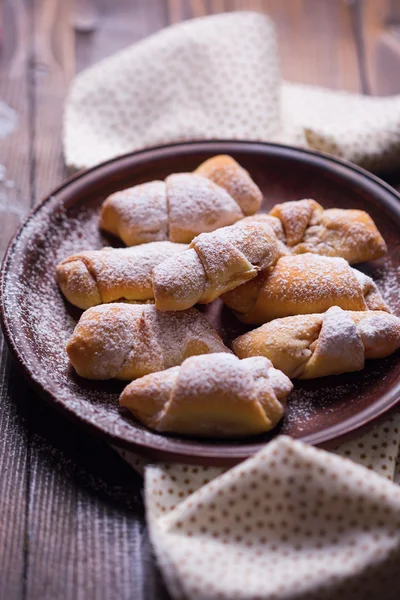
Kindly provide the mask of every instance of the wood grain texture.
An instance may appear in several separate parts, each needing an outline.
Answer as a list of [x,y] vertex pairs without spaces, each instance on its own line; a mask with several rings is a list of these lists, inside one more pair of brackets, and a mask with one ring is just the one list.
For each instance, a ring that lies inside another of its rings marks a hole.
[[384,95],[400,94],[400,3],[396,0],[365,0],[362,9],[362,25],[365,48],[365,69],[369,84],[370,90],[373,95]]
[[[2,31],[0,59],[0,99],[16,109],[20,125],[10,136],[0,141],[0,163],[7,168],[6,179],[16,184],[6,187],[0,181],[0,195],[7,200],[8,210],[0,213],[0,256],[23,212],[65,177],[60,140],[62,107],[69,82],[74,73],[171,23],[208,14],[234,10],[258,10],[269,14],[277,26],[283,74],[288,79],[357,91],[361,88],[359,35],[364,45],[366,74],[371,93],[380,94],[399,92],[399,34],[400,9],[398,0],[363,0],[358,34],[353,21],[349,3],[342,0],[135,0],[0,0]],[[167,596],[154,562],[145,530],[139,478],[104,444],[86,435],[44,405],[23,383],[0,340],[0,600],[116,599],[163,600]],[[395,173],[391,181],[400,181]]]
[[[1,509],[0,542],[0,599],[5,600],[24,597],[24,577],[26,562],[26,541],[28,473],[28,434],[26,420],[27,402],[23,395],[26,390],[21,383],[7,351],[4,347],[4,340],[0,335],[0,401],[1,405],[0,418],[0,505]],[[19,397],[19,404],[15,402],[15,397]]]
[[360,83],[356,45],[352,30],[351,15],[348,4],[344,1],[318,0],[234,0],[221,0],[214,2],[203,0],[168,0],[168,11],[170,22],[174,23],[190,18],[227,11],[250,10],[266,13],[274,22],[277,32],[283,77],[291,81],[326,86],[335,89],[344,89],[350,91],[360,91]]
[[[24,576],[26,560],[26,540],[28,473],[28,432],[26,424],[27,401],[24,397],[24,387],[20,382],[0,332],[0,532],[0,599],[5,600],[24,597]],[[4,181],[0,183],[0,259],[21,215],[29,208],[31,196],[30,163],[30,93],[28,81],[29,60],[31,43],[26,5],[21,1],[6,0],[1,6],[2,23],[8,22],[8,27],[4,27],[0,57],[0,98],[17,112],[19,124],[12,134],[0,141],[0,161],[5,170],[5,179],[13,182],[15,187],[7,188]],[[20,398],[18,404],[14,400],[15,396]],[[10,204],[13,210],[5,210]]]
[[68,85],[74,74],[74,48],[72,28],[72,3],[61,0],[36,0],[33,4],[31,13],[33,32],[33,43],[31,67],[31,74],[33,89],[33,159],[34,201],[36,202],[53,189],[66,175],[62,154],[61,137],[63,103],[68,89]]
[[[168,24],[165,0],[148,0],[144,1],[119,0],[112,2],[105,0],[84,0],[84,10],[78,6],[75,11],[75,47],[77,72],[98,61],[155,32]],[[85,19],[92,23],[89,28],[82,28],[81,24]]]

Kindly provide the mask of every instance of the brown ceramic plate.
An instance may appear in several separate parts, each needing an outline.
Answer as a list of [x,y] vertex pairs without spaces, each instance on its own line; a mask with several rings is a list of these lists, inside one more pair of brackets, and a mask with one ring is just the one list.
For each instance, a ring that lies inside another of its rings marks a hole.
[[[55,281],[55,266],[65,256],[84,249],[100,248],[115,241],[104,237],[97,227],[99,207],[105,197],[116,190],[154,179],[161,179],[173,172],[193,170],[200,162],[216,154],[229,153],[247,168],[265,195],[264,211],[278,202],[312,197],[326,207],[359,208],[368,211],[375,221],[388,244],[388,255],[384,259],[359,267],[374,277],[394,312],[400,315],[400,196],[390,187],[365,171],[324,155],[272,144],[225,141],[177,144],[134,153],[108,162],[74,177],[56,190],[31,212],[11,242],[3,263],[1,287],[1,311],[3,330],[12,353],[35,388],[63,412],[117,445],[144,452],[153,457],[211,464],[231,464],[251,455],[275,435],[283,433],[313,444],[331,445],[392,409],[400,397],[400,362],[398,353],[384,360],[370,361],[363,372],[297,383],[290,397],[282,424],[270,434],[237,441],[209,441],[161,435],[148,430],[118,408],[118,395],[123,386],[120,382],[89,382],[77,377],[69,365],[64,347],[81,312],[63,300]],[[204,309],[227,342],[245,330],[219,300]]]

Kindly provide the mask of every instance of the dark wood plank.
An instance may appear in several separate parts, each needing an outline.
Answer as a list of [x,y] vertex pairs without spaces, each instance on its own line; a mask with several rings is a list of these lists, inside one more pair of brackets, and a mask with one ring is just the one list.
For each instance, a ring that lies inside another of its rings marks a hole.
[[362,33],[365,46],[365,69],[372,95],[391,95],[400,93],[400,3],[396,0],[364,0],[362,7]]
[[[1,515],[0,536],[0,599],[11,600],[22,598],[24,593],[24,574],[26,554],[26,526],[28,475],[27,467],[28,437],[25,420],[27,404],[24,387],[20,382],[5,346],[0,332],[0,511]],[[27,11],[22,1],[5,0],[0,6],[2,23],[8,23],[2,29],[2,44],[0,56],[0,99],[17,112],[18,126],[9,136],[0,140],[0,161],[4,178],[0,183],[0,259],[13,232],[19,221],[20,215],[29,208],[31,196],[30,165],[30,128],[28,62],[31,43]],[[19,397],[19,403],[14,402]]]
[[33,48],[31,68],[31,74],[33,86],[33,169],[35,202],[40,199],[62,181],[66,175],[62,153],[61,140],[63,104],[66,95],[69,83],[74,74],[74,41],[71,23],[72,17],[72,3],[59,0],[36,0],[33,6],[32,16],[33,24]]
[[206,14],[238,10],[252,10],[262,12],[270,16],[275,24],[277,30],[282,72],[283,76],[291,81],[325,86],[335,89],[344,89],[350,91],[360,91],[360,81],[356,45],[352,29],[351,14],[347,3],[328,0],[245,0],[219,0],[215,1],[199,0],[168,0],[168,12],[170,22],[178,22],[188,18],[204,16]]
[[85,433],[43,404],[41,398],[33,397],[34,415],[30,414],[30,462],[29,527],[26,582],[26,597],[34,599],[74,598],[135,599],[144,600],[142,570],[146,556],[144,548],[146,540],[140,478],[110,447]]
[[[0,600],[11,600],[23,598],[24,592],[24,576],[26,561],[26,545],[27,499],[29,476],[27,469],[28,461],[28,435],[26,426],[27,408],[25,393],[27,388],[22,385],[9,356],[8,352],[4,347],[4,340],[1,334],[0,339],[0,401],[1,405],[0,416],[0,504],[1,516],[0,539]],[[18,397],[20,401],[18,405],[16,401]]]
[[79,1],[76,7],[74,17],[76,48],[76,68],[78,72],[90,65],[165,27],[168,23],[167,19],[166,2],[162,0],[147,0],[143,2],[127,0],[116,0],[112,2],[105,0],[84,0],[83,4]]
[[[371,94],[382,96],[400,94],[400,3],[396,0],[365,0],[362,4],[360,28],[364,46],[364,63],[361,67],[365,72]],[[400,168],[390,173],[384,173],[384,179],[400,192]]]
[[332,2],[328,0],[293,0],[288,3],[283,3],[278,0],[267,0],[261,3],[264,11],[270,15],[276,25],[277,29],[283,77],[291,81],[324,86],[334,89],[344,89],[350,91],[359,91],[360,85],[356,48],[352,34],[350,17],[348,6],[343,2]]

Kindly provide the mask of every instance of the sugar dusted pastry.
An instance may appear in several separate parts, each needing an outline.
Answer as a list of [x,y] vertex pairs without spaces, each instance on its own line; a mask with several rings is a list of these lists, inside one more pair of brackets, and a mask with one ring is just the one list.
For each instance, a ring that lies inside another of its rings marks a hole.
[[160,263],[153,271],[153,285],[156,307],[160,310],[184,310],[198,303],[208,303],[227,291],[255,277],[259,271],[275,264],[279,256],[278,242],[273,230],[264,223],[256,223],[251,225],[225,227],[211,233],[204,233],[194,239],[187,250]]
[[321,255],[345,258],[351,264],[377,259],[386,253],[386,244],[370,216],[365,211],[349,209],[330,209],[324,210],[322,206],[313,200],[308,200],[295,201],[278,204],[270,211],[270,216],[280,219],[285,235],[285,243],[295,255],[310,252]]
[[61,291],[71,303],[83,309],[103,303],[111,302],[122,299],[143,301],[154,298],[151,277],[153,268],[168,257],[175,255],[188,247],[186,245],[165,241],[163,242],[154,242],[130,248],[103,248],[102,250],[81,252],[66,258],[56,268],[57,280]]
[[377,259],[386,253],[386,244],[370,216],[365,211],[349,209],[325,209],[313,200],[300,200],[287,202],[275,205],[269,214],[259,214],[247,217],[243,220],[249,223],[256,221],[268,222],[274,230],[281,244],[281,254],[296,254],[311,253],[328,256],[344,258],[351,264]]
[[243,217],[243,211],[227,191],[210,180],[197,174],[182,173],[170,175],[164,182],[156,181],[143,184],[111,194],[102,205],[100,220],[100,226],[105,230],[119,237],[129,246],[140,244],[152,241],[167,240],[180,243],[188,243],[199,233],[211,231],[234,223]]
[[81,317],[66,347],[69,358],[78,375],[85,378],[102,380],[114,378],[124,380],[129,380],[180,364],[187,358],[194,355],[206,353],[229,352],[214,329],[205,317],[195,309],[177,313],[161,313],[155,309],[154,305],[143,305],[119,303],[105,304],[88,309]]
[[275,266],[261,273],[254,279],[222,296],[222,300],[235,311],[241,321],[252,324],[260,324],[274,319],[293,315],[325,312],[330,307],[336,305],[345,310],[389,310],[373,280],[359,271],[349,266],[348,262],[341,258],[320,256],[308,253],[300,255],[281,257]]
[[281,221],[277,218],[265,213],[260,213],[250,216],[246,217],[238,221],[235,225],[241,227],[246,225],[263,224],[271,228],[274,232],[277,238],[278,242],[278,247],[280,256],[288,255],[291,254],[291,250],[286,244],[286,238]]
[[241,359],[253,356],[264,356],[271,360],[274,366],[284,372],[288,377],[306,379],[357,371],[364,368],[365,359],[384,358],[400,348],[400,319],[392,314],[380,311],[344,311],[337,306],[329,308],[326,313],[318,314],[298,315],[275,320],[237,338],[233,343],[233,350]]
[[136,418],[152,429],[160,432],[192,435],[204,437],[237,437],[263,433],[275,427],[283,416],[286,397],[292,389],[292,383],[284,374],[274,368],[269,360],[263,357],[257,357],[241,360],[231,354],[210,354],[188,358],[183,364],[159,373],[154,373],[129,384],[121,394],[120,404],[130,410]]
[[260,207],[262,202],[263,196],[261,191],[251,178],[248,172],[242,167],[231,157],[227,155],[218,155],[207,160],[200,165],[194,172],[210,179],[223,188],[231,195],[241,208],[244,215],[253,215]]

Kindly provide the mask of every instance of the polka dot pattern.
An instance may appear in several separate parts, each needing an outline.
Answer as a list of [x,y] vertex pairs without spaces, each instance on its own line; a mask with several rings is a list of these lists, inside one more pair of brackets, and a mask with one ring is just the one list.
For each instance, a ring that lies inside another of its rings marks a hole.
[[[148,524],[155,551],[171,594],[176,598],[203,599],[274,599],[294,598],[312,600],[344,598],[382,598],[382,585],[388,590],[389,598],[397,599],[400,589],[397,573],[400,556],[400,489],[390,481],[346,458],[308,446],[281,435],[249,460],[230,470],[174,464],[149,465],[145,470],[145,489]],[[379,430],[379,439],[383,440],[385,432]],[[360,443],[368,444],[365,435]],[[394,434],[395,423],[389,425]],[[358,440],[353,450],[357,454]],[[352,446],[347,443],[344,452]]]
[[67,165],[73,168],[85,168],[130,151],[170,142],[207,139],[242,139],[260,141],[276,141],[323,151],[354,162],[370,169],[388,169],[398,166],[400,153],[400,96],[375,98],[281,81],[274,28],[270,19],[263,14],[251,12],[236,12],[187,21],[168,28],[100,62],[78,75],[72,83],[64,114],[64,152]]
[[64,151],[67,164],[76,168],[87,167],[126,152],[167,142],[200,139],[267,139],[278,135],[280,126],[279,103],[280,83],[274,27],[268,17],[253,12],[242,12],[235,14],[225,14],[184,22],[166,29],[89,68],[74,79],[67,101],[64,118]]
[[390,480],[395,480],[396,470],[400,462],[398,458],[400,442],[400,412],[388,418],[385,422],[374,427],[364,435],[350,442],[343,444],[335,450],[337,454],[350,459],[360,464]]
[[[291,124],[290,130],[294,132],[301,130],[306,138],[306,143],[309,148],[328,153],[355,163],[371,170],[389,170],[398,166],[400,158],[400,96],[386,97],[374,97],[335,91],[305,85],[283,82],[281,89],[281,122]],[[296,145],[296,138],[292,141]]]
[[400,438],[400,415],[395,415],[357,439],[342,445],[331,454],[281,436],[269,444],[255,456],[233,469],[226,469],[176,464],[147,465],[145,460],[125,451],[118,451],[135,469],[145,473],[145,496],[149,528],[154,548],[171,594],[174,598],[205,599],[280,599],[296,597],[300,599],[381,598],[383,586],[394,600],[400,592],[397,570],[400,557],[400,488],[389,481],[395,477]]

